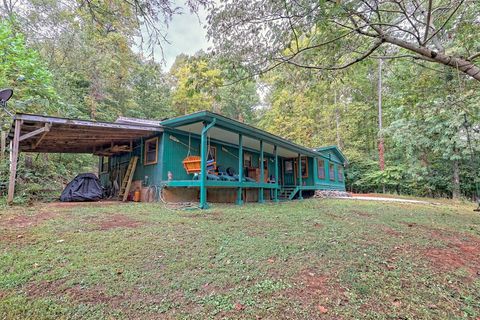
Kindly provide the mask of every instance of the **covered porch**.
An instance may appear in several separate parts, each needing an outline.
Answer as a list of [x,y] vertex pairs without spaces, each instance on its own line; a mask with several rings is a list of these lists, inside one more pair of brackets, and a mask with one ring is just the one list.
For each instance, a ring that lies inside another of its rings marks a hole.
[[[295,197],[302,199],[302,190],[315,190],[314,178],[316,167],[313,160],[317,155],[314,151],[250,126],[207,111],[163,121],[164,131],[164,163],[163,176],[169,178],[163,181],[163,186],[170,188],[195,187],[200,189],[200,208],[208,208],[207,189],[211,190],[215,188],[236,188],[236,203],[241,204],[245,202],[245,190],[256,189],[258,193],[258,202],[265,202],[267,193],[273,202]],[[189,155],[192,148],[200,155],[200,171],[195,180],[172,163],[180,163],[180,158],[172,159],[179,152],[169,152],[180,145],[188,146]],[[220,175],[226,167],[234,169],[237,174],[235,180],[224,180],[210,176]],[[214,158],[216,168],[208,170],[208,162]]]

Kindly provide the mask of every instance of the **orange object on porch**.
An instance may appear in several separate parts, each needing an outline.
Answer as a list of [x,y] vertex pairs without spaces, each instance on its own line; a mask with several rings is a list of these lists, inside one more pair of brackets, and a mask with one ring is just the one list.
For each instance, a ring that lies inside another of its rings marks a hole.
[[201,157],[199,156],[187,156],[182,162],[185,169],[188,174],[193,173],[199,173],[201,170]]
[[[188,156],[182,161],[185,170],[186,170],[187,174],[196,173],[200,173],[201,171],[201,157],[199,156]],[[207,171],[215,170],[216,168],[216,161],[213,159],[209,159],[211,160],[207,160]]]

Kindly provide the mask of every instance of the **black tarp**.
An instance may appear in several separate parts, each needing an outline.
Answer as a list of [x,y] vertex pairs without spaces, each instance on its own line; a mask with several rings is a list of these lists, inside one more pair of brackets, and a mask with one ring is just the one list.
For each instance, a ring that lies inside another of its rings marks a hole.
[[99,181],[95,174],[89,173],[84,173],[76,176],[66,187],[63,191],[59,199],[64,202],[94,201],[102,200],[103,191]]

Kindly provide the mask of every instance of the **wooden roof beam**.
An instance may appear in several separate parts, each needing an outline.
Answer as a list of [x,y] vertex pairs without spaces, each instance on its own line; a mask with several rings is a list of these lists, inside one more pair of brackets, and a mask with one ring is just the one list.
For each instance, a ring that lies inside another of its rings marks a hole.
[[45,124],[43,127],[33,131],[25,134],[19,137],[19,142],[33,137],[39,134],[50,131],[51,125],[50,123],[45,123]]

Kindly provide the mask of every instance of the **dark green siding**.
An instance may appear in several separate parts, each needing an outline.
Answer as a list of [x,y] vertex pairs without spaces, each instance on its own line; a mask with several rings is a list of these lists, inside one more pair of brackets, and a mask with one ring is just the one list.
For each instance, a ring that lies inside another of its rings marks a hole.
[[[320,153],[325,157],[316,158],[324,161],[324,179],[319,179],[318,174],[315,178],[315,185],[318,189],[323,190],[340,190],[345,191],[345,181],[340,181],[338,178],[338,167],[341,166],[343,167],[343,164],[341,164],[341,159],[333,152],[329,152],[325,151]],[[330,180],[330,176],[329,167],[331,162],[334,166],[334,180]],[[318,164],[315,160],[317,167],[318,171]]]
[[[110,172],[116,165],[124,169],[121,172],[121,180],[130,159],[134,155],[139,156],[139,159],[133,180],[148,180],[148,185],[160,185],[167,180],[169,171],[173,176],[173,180],[179,181],[184,180],[192,180],[193,174],[187,174],[183,166],[183,161],[188,154],[189,134],[186,132],[176,130],[166,129],[164,133],[158,135],[159,139],[158,148],[158,163],[150,165],[144,165],[144,142],[147,138],[135,141],[133,152],[110,158]],[[307,157],[308,169],[308,177],[303,179],[303,186],[313,186],[317,189],[324,190],[345,190],[345,185],[344,181],[339,181],[338,176],[338,167],[343,166],[342,161],[335,152],[329,149],[321,152],[322,156],[317,158]],[[216,148],[217,160],[216,158],[217,166],[222,166],[224,170],[229,167],[233,167],[238,174],[238,147],[227,143],[224,144],[219,141],[214,140],[207,143]],[[200,140],[198,136],[193,134],[190,138],[190,155],[197,156],[200,154]],[[274,156],[271,154],[265,153],[264,157],[267,161],[268,165],[268,175],[275,175]],[[244,147],[244,152],[252,155],[252,163],[253,167],[259,167],[259,159],[260,155],[258,151],[250,150]],[[318,167],[317,160],[322,159],[325,163],[324,171],[325,169],[324,179],[319,179],[317,173]],[[328,167],[330,163],[334,163],[334,181],[330,180]],[[107,185],[108,179],[108,173],[99,175],[103,185]],[[279,157],[279,167],[278,171],[281,179],[283,158]],[[292,180],[290,185],[298,184]],[[180,143],[175,141],[179,139]]]
[[162,139],[162,135],[158,135],[159,139],[158,148],[158,160],[157,164],[145,165],[144,164],[143,144],[145,139],[141,139],[134,142],[134,146],[132,152],[110,157],[109,162],[109,173],[104,173],[100,174],[100,178],[102,185],[106,186],[108,184],[110,171],[111,173],[114,168],[120,168],[120,179],[121,181],[132,156],[137,156],[139,157],[133,180],[137,180],[148,181],[148,185],[160,185],[162,178],[161,172],[162,155],[161,151]]

